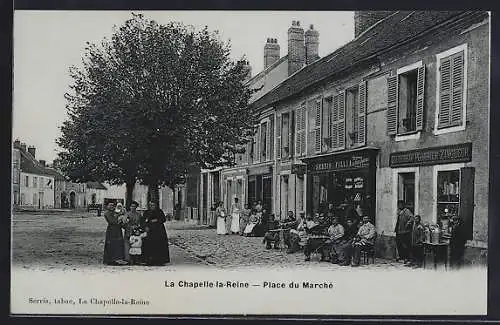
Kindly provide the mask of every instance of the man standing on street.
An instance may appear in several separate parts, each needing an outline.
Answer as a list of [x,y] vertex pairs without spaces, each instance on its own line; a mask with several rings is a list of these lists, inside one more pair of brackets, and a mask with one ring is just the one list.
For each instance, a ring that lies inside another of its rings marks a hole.
[[395,260],[397,261],[403,260],[405,264],[410,262],[411,232],[411,227],[413,220],[413,215],[409,209],[404,206],[404,201],[400,200],[398,202],[398,209],[397,220],[395,228],[396,238],[396,243],[398,254],[398,258]]

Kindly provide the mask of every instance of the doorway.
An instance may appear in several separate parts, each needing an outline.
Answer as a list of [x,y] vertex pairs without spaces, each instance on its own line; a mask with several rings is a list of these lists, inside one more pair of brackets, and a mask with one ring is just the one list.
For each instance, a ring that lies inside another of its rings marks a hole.
[[73,209],[75,208],[75,199],[76,195],[75,192],[71,192],[70,195],[70,208]]

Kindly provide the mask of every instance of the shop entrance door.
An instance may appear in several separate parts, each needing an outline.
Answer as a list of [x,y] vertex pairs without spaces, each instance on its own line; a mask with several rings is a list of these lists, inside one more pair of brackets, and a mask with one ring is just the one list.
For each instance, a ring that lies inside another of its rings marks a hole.
[[263,207],[267,208],[268,213],[271,213],[272,209],[272,177],[271,175],[267,175],[262,177],[262,199]]

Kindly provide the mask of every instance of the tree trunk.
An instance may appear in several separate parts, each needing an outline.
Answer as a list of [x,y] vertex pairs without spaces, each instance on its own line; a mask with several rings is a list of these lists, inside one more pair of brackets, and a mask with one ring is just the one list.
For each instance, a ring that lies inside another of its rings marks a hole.
[[148,184],[148,202],[155,202],[158,208],[160,207],[159,202],[159,191],[158,184],[155,182],[153,183]]
[[131,181],[127,181],[126,184],[126,200],[125,198],[126,210],[128,211],[130,208],[131,203],[133,199],[133,192],[135,185],[135,180]]

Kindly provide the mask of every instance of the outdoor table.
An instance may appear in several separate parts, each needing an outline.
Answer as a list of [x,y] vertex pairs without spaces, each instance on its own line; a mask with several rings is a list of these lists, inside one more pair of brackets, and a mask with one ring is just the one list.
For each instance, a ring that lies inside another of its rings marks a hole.
[[432,242],[424,242],[424,260],[423,258],[424,267],[425,269],[427,256],[431,255],[434,263],[434,269],[438,268],[437,267],[438,260],[442,260],[444,262],[445,270],[447,270],[448,264],[448,248],[449,242],[430,243]]
[[286,249],[286,246],[284,242],[284,230],[287,230],[283,228],[279,228],[277,229],[269,230],[269,232],[279,232],[279,248],[282,250]]

